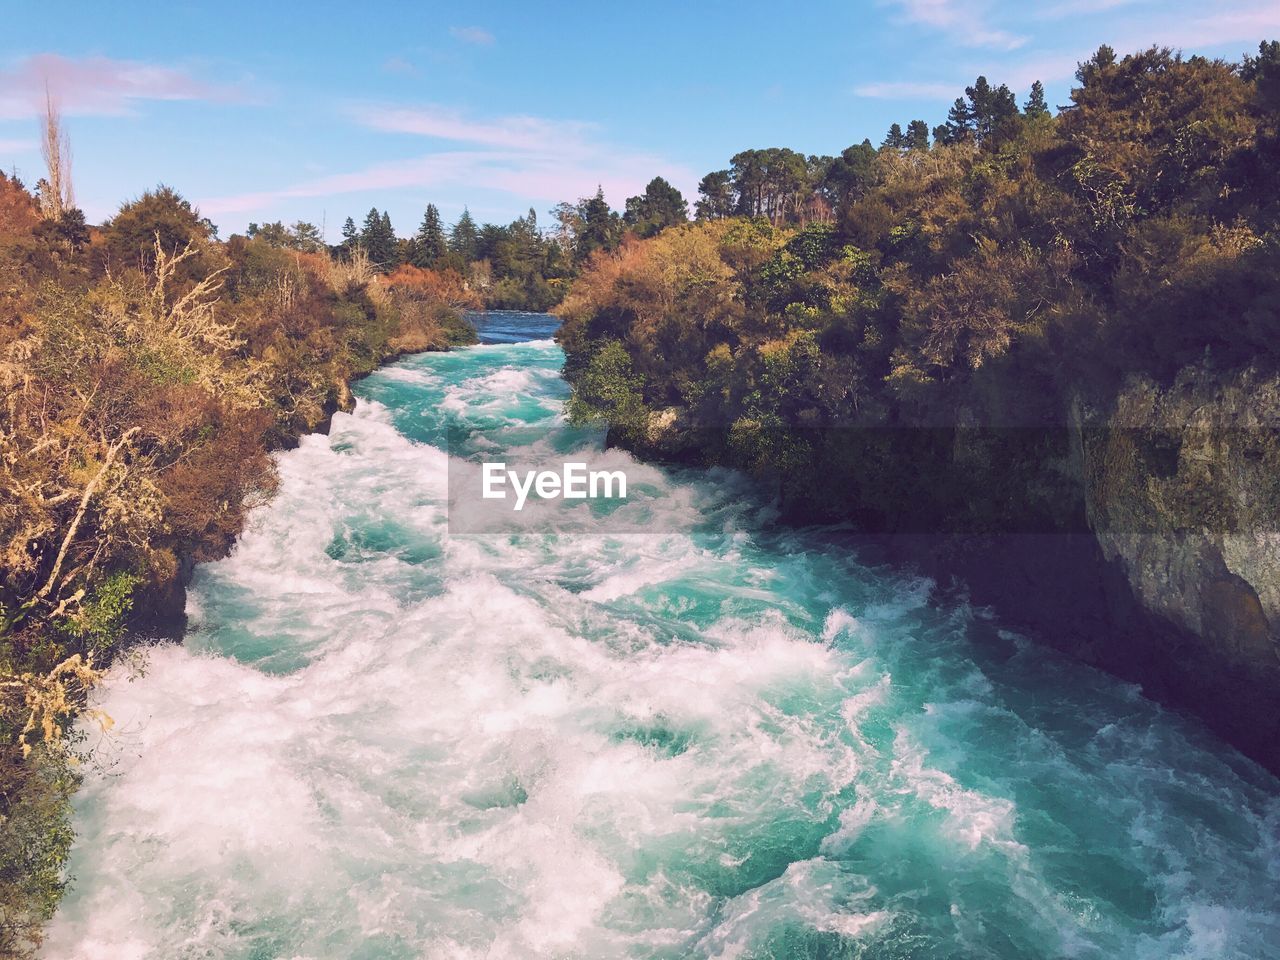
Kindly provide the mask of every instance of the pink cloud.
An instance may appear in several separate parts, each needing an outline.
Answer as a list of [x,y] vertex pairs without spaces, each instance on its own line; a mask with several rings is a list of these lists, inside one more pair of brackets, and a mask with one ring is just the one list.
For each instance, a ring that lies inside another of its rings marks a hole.
[[469,120],[458,112],[441,107],[405,108],[372,106],[352,108],[352,116],[360,124],[382,132],[404,133],[451,141],[522,150],[563,150],[582,143],[593,126],[580,122],[551,120],[528,116],[513,116],[484,121]]
[[56,98],[65,113],[80,115],[121,115],[130,113],[138,101],[240,101],[248,99],[239,87],[208,84],[195,78],[183,69],[140,62],[98,57],[71,59],[57,54],[45,53],[23,59],[10,69],[0,71],[0,119],[23,119],[38,114],[44,107],[46,89]]

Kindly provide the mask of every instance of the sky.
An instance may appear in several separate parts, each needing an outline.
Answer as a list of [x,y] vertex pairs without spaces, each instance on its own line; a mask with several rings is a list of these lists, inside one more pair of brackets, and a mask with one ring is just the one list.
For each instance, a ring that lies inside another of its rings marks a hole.
[[833,154],[868,137],[878,145],[890,123],[922,118],[932,127],[978,74],[1011,87],[1022,102],[1032,81],[1042,80],[1051,106],[1067,104],[1076,64],[1106,42],[1122,54],[1155,44],[1233,60],[1280,35],[1278,0],[1023,0],[829,0],[793,3],[707,0],[624,2],[306,2],[46,2],[6,10],[0,42],[0,166],[32,185],[43,173],[37,138],[46,90],[59,102],[73,145],[75,197],[91,222],[103,222],[127,200],[162,182],[178,189],[228,236],[254,221],[313,221],[334,241],[348,215],[359,223],[372,205],[389,212],[400,235],[411,234],[431,201],[451,223],[466,205],[479,221],[507,222],[533,208],[545,226],[551,206],[603,190],[617,208],[655,176],[664,176],[693,200],[699,178],[745,148],[784,146],[806,153]]

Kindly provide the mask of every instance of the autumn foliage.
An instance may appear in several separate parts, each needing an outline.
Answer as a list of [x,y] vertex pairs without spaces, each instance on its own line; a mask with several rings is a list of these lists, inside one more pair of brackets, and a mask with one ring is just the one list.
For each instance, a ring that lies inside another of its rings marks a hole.
[[456,307],[469,303],[458,278],[420,271],[392,284],[352,274],[350,263],[337,268],[324,253],[306,253],[239,236],[220,244],[198,212],[170,188],[161,188],[125,205],[105,227],[81,233],[78,210],[40,219],[32,197],[18,183],[0,176],[0,590],[0,852],[0,953],[8,955],[33,946],[63,884],[61,867],[70,840],[65,805],[76,777],[66,763],[72,719],[84,708],[88,691],[128,637],[180,630],[181,607],[173,588],[190,563],[223,555],[241,529],[247,511],[274,489],[272,449],[317,426],[348,401],[347,382],[397,351],[440,348],[466,335]]

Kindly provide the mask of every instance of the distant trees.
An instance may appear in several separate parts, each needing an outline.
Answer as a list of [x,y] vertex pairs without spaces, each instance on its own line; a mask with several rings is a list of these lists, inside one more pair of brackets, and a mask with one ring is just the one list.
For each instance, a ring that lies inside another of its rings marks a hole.
[[910,150],[928,150],[930,131],[928,126],[923,120],[917,119],[911,121],[908,125],[906,133],[906,148]]
[[319,228],[314,224],[303,221],[296,221],[290,228],[279,221],[260,225],[256,223],[249,223],[246,234],[250,238],[258,238],[274,246],[306,252],[317,252],[326,248]]
[[1046,102],[1042,83],[1038,80],[1033,82],[1028,99],[1024,102],[1023,113],[1025,117],[1032,118],[1050,116],[1050,111]]
[[[883,487],[877,440],[867,450],[848,446],[853,431],[821,427],[954,423],[958,409],[978,423],[1061,422],[1084,389],[1101,404],[1134,373],[1172,384],[1188,364],[1280,370],[1280,42],[1267,42],[1238,65],[1153,47],[1120,58],[1106,45],[1080,65],[1070,107],[1053,116],[1042,83],[1033,84],[1020,109],[1010,88],[979,77],[955,103],[931,146],[920,122],[891,125],[879,150],[864,141],[828,161],[783,150],[745,151],[700,183],[697,225],[629,246],[614,258],[585,266],[560,310],[572,417],[606,420],[623,446],[765,471],[782,482],[783,498],[825,505],[864,481],[869,485],[849,502],[860,512],[916,497]],[[830,222],[810,222],[790,197],[805,189],[829,199],[837,207]],[[695,249],[707,254],[695,272],[676,269]],[[729,427],[723,432],[692,430],[681,425]],[[914,451],[899,476],[919,468]]]
[[622,235],[621,218],[609,206],[602,189],[598,187],[596,194],[581,201],[578,206],[578,221],[574,243],[574,258],[576,262],[583,262],[597,250],[611,250],[617,247]]
[[1260,42],[1257,56],[1244,55],[1240,68],[1240,76],[1245,82],[1252,83],[1265,80],[1274,81],[1280,80],[1280,41],[1273,40]]
[[379,212],[375,206],[366,215],[359,237],[359,244],[375,267],[385,274],[393,270],[399,263],[399,253],[397,240],[388,212]]
[[469,262],[476,259],[478,240],[478,229],[468,209],[464,207],[462,214],[451,230],[449,241],[449,249],[465,262]]
[[420,268],[429,268],[439,263],[449,250],[438,209],[434,204],[428,204],[421,224],[414,238],[415,242],[411,264]]
[[985,76],[979,76],[973,85],[965,89],[965,97],[957,99],[949,111],[944,130],[943,140],[947,143],[973,142],[979,145],[998,132],[1006,128],[1019,113],[1015,97],[1007,86],[992,87]]
[[735,193],[732,174],[729,170],[720,170],[709,173],[703,177],[698,186],[699,198],[695,205],[696,219],[701,220],[714,220],[732,216],[736,205]]
[[[694,207],[698,220],[714,220],[734,215],[765,218],[777,223],[823,215],[827,208],[823,199],[824,188],[833,159],[826,156],[809,156],[784,148],[768,148],[742,151],[731,158],[731,168],[707,174],[699,184],[699,199]],[[815,201],[821,203],[822,211],[814,210]]]
[[652,236],[666,227],[686,222],[688,218],[687,204],[681,192],[662,177],[656,177],[647,184],[644,194],[627,199],[623,219],[624,223],[642,237]]
[[844,206],[861,196],[873,183],[874,175],[873,168],[876,152],[869,139],[849,147],[830,162],[822,188],[835,206]]

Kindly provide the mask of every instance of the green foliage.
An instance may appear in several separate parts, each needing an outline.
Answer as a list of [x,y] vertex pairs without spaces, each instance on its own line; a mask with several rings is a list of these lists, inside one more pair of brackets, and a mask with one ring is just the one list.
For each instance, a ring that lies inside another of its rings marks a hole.
[[649,237],[664,229],[687,221],[687,205],[680,191],[661,177],[656,177],[647,185],[643,195],[627,198],[623,222],[641,237]]
[[[1280,46],[1265,44],[1239,67],[1153,48],[1120,58],[1106,46],[1081,66],[1071,108],[1054,117],[1037,82],[1020,110],[1010,89],[979,77],[956,102],[936,144],[929,146],[923,122],[892,126],[881,150],[863,142],[834,158],[807,157],[783,148],[744,151],[702,180],[693,237],[717,262],[698,282],[669,268],[672,230],[588,267],[561,309],[566,366],[579,416],[628,419],[619,437],[633,436],[636,406],[678,407],[681,430],[719,430],[724,440],[691,442],[688,455],[778,477],[786,502],[871,513],[887,524],[905,513],[930,511],[982,530],[995,521],[996,499],[1013,504],[1030,469],[1063,451],[1008,442],[1009,476],[955,469],[956,443],[931,430],[957,424],[1062,425],[1073,397],[1083,392],[1102,405],[1134,371],[1169,382],[1189,362],[1280,367],[1280,66]],[[873,475],[928,477],[908,492],[879,485]],[[617,393],[602,391],[598,352],[605,345]],[[1059,521],[1048,499],[1019,506]]]
[[389,273],[400,263],[398,252],[397,239],[388,213],[381,213],[375,208],[371,208],[366,216],[359,237],[359,245],[365,252],[370,260],[380,272]]
[[465,262],[469,262],[477,258],[478,236],[478,230],[468,210],[465,207],[459,219],[450,232],[449,245],[450,250]]
[[[132,268],[149,269],[154,265],[156,244],[165,252],[173,255],[189,246],[201,248],[214,236],[215,230],[209,221],[200,217],[199,212],[173,188],[161,184],[154,190],[145,192],[137,199],[124,204],[115,216],[104,226],[102,249],[108,266],[116,270]],[[209,263],[200,260],[189,263],[184,273],[190,277],[208,269]]]
[[69,757],[39,748],[28,760],[19,760],[7,748],[0,760],[0,870],[0,955],[7,957],[33,957],[43,939],[43,926],[53,915],[69,883],[65,870],[73,841],[71,797],[80,781]]
[[133,591],[144,579],[128,571],[119,571],[108,576],[96,585],[90,597],[82,601],[76,614],[67,620],[64,628],[69,635],[79,641],[80,647],[103,653],[113,650],[125,634],[126,619],[133,606]]
[[634,442],[643,436],[647,423],[648,411],[643,399],[644,380],[634,372],[629,354],[619,341],[606,341],[592,354],[584,372],[575,384],[575,389],[567,409],[569,421],[575,424],[608,422],[620,438]]
[[415,237],[415,250],[412,265],[422,268],[431,268],[441,262],[448,249],[443,227],[438,210],[434,204],[428,204],[420,227]]

